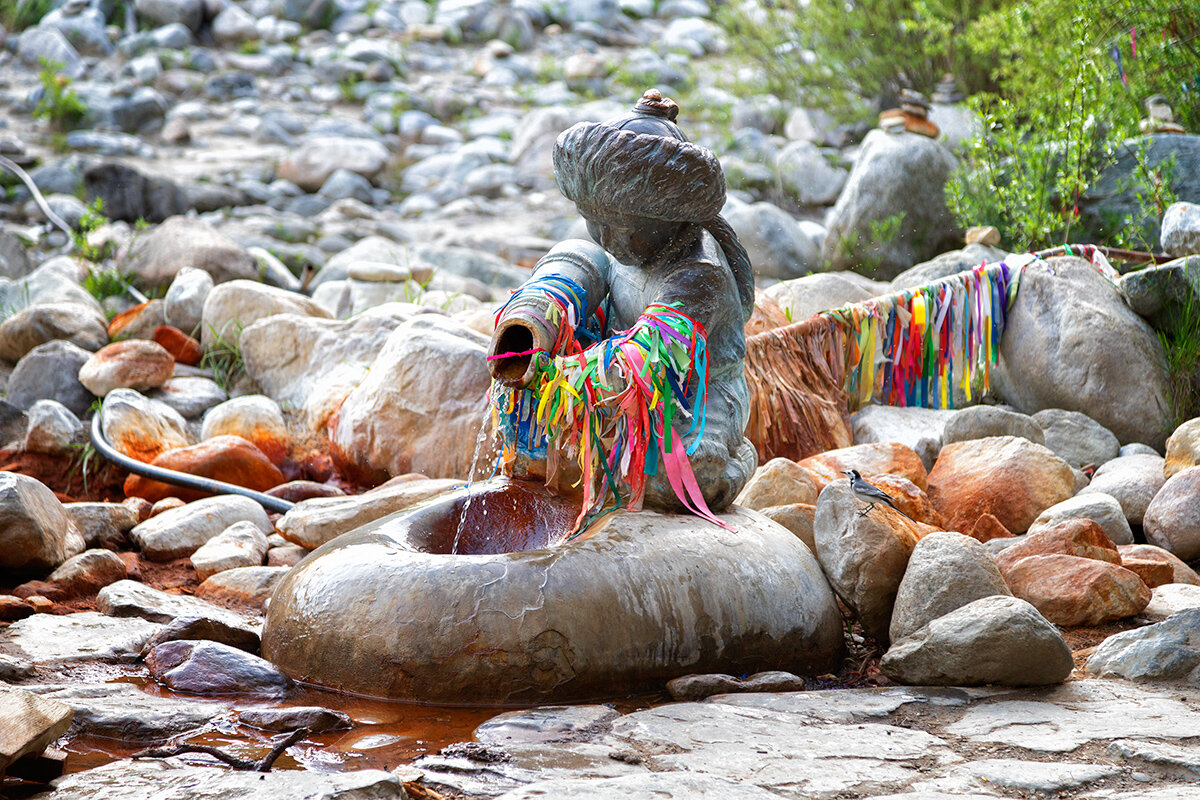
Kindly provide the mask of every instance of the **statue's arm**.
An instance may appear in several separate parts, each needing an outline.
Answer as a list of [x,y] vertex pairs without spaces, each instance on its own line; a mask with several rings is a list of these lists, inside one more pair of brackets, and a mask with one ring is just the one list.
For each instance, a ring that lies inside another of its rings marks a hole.
[[[494,378],[509,385],[524,386],[531,380],[535,352],[543,351],[553,355],[572,319],[578,325],[590,318],[607,295],[610,266],[609,256],[600,246],[586,240],[566,240],[553,247],[537,264],[531,277],[510,300],[499,317],[489,350],[489,365]],[[563,298],[572,306],[571,314],[560,313]]]

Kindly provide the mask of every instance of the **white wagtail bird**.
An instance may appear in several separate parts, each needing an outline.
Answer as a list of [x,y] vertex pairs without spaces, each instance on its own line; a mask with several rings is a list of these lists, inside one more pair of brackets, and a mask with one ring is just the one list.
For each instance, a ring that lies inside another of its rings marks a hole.
[[841,472],[849,477],[851,490],[856,500],[868,504],[860,510],[859,517],[864,516],[870,512],[878,502],[885,504],[912,521],[916,521],[896,506],[890,495],[864,480],[858,471],[852,469]]

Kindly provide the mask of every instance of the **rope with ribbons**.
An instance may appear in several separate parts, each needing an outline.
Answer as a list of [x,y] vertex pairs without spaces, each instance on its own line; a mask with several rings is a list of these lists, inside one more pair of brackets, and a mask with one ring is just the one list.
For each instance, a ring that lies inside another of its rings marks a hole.
[[997,264],[983,264],[932,283],[819,313],[843,333],[844,387],[852,407],[859,408],[873,401],[884,405],[954,408],[957,395],[969,402],[990,390],[991,367],[998,363],[999,346],[1023,271],[1053,255],[1077,255],[1087,259],[1117,291],[1119,275],[1106,258],[1107,248],[1076,244],[1030,253],[1011,255]]
[[[631,329],[617,333],[585,349],[556,355],[536,354],[535,379],[527,389],[511,389],[493,382],[492,401],[494,419],[503,439],[502,461],[512,460],[518,451],[547,459],[547,476],[557,472],[558,458],[576,459],[580,469],[584,497],[575,532],[581,531],[586,521],[622,506],[635,510],[642,506],[648,479],[663,469],[673,491],[685,509],[722,527],[728,527],[708,508],[689,461],[704,434],[708,375],[707,335],[702,325],[687,315],[677,304],[650,304]],[[684,446],[685,438],[694,436],[690,446]]]

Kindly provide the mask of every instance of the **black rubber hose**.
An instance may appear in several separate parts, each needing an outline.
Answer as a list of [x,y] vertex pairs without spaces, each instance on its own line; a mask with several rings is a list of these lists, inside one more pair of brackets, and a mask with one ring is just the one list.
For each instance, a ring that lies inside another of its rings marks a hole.
[[90,432],[91,441],[98,453],[127,471],[152,479],[214,494],[235,494],[247,497],[257,502],[268,511],[284,513],[294,507],[295,503],[229,483],[155,466],[130,458],[113,447],[105,437],[102,430],[101,411],[97,411],[93,417]]

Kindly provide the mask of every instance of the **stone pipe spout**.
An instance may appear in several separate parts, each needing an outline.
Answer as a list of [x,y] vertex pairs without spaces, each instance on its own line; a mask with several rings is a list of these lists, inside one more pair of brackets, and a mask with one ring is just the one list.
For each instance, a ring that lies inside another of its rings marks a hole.
[[537,360],[537,356],[541,351],[551,355],[556,336],[546,323],[528,309],[521,306],[516,306],[505,310],[498,322],[488,350],[488,364],[491,375],[496,381],[513,388],[525,387],[533,383]]

